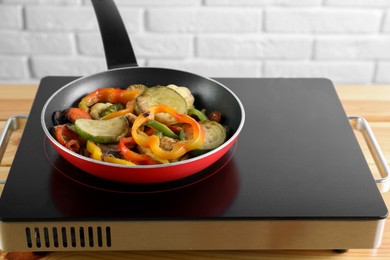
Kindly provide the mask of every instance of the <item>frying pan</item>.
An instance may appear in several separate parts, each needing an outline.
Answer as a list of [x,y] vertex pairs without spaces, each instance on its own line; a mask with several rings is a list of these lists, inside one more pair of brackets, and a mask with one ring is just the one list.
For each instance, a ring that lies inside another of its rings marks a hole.
[[[237,96],[225,86],[214,80],[191,73],[183,71],[163,68],[139,67],[124,25],[115,3],[111,0],[92,0],[102,37],[108,70],[103,72],[77,79],[62,87],[49,98],[42,109],[41,122],[44,132],[50,143],[61,156],[72,164],[85,172],[100,178],[117,182],[136,184],[153,184],[174,181],[187,177],[205,169],[223,156],[231,147],[235,143],[244,124],[245,116],[243,105]],[[63,110],[76,105],[82,97],[99,88],[108,87],[117,87],[124,88],[137,83],[144,84],[150,86],[174,84],[188,87],[195,98],[195,107],[204,108],[208,111],[220,111],[223,116],[223,124],[227,126],[230,134],[224,144],[217,148],[200,156],[185,160],[168,164],[129,166],[115,164],[94,160],[70,151],[55,140],[51,133],[53,127],[52,116],[54,111]]]

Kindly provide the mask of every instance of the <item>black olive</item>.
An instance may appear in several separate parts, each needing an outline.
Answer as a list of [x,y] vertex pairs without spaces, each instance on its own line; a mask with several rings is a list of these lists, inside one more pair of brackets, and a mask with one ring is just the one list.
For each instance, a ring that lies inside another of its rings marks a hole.
[[148,117],[150,115],[150,111],[147,111],[142,114],[144,117]]
[[58,125],[65,124],[70,122],[66,116],[65,117],[65,112],[63,111],[55,111],[52,115],[52,120],[54,125]]

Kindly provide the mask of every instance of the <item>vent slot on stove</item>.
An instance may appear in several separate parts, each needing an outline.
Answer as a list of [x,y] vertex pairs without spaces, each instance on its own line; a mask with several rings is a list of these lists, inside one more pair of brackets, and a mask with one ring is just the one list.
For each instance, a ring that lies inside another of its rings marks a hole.
[[32,227],[26,227],[25,231],[27,247],[30,248],[74,248],[79,247],[83,248],[87,247],[91,248],[98,247],[111,247],[111,231],[110,227],[90,227]]

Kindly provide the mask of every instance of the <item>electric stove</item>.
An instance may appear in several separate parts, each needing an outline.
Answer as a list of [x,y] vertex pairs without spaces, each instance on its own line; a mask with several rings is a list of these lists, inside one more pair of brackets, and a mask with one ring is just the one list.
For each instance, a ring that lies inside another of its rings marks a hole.
[[43,105],[49,96],[75,77],[45,77],[40,83],[23,135],[8,176],[0,201],[1,249],[7,251],[128,250],[182,250],[327,249],[373,248],[380,246],[384,224],[388,211],[374,180],[332,83],[327,79],[275,78],[220,78],[216,79],[236,93],[245,107],[246,121],[238,141],[224,157],[207,169],[183,180],[155,185],[137,185],[121,184],[99,179],[79,170],[60,157],[50,145],[41,128],[40,116]]

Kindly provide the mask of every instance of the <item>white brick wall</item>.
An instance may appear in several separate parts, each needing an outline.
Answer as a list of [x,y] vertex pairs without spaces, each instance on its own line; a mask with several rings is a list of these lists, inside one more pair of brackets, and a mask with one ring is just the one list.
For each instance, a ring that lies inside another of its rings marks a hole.
[[[212,77],[328,77],[337,84],[390,84],[390,0],[115,0],[118,6],[130,37],[140,66],[155,66],[182,69]],[[89,0],[0,0],[0,82],[38,82],[40,78],[49,75],[86,75],[95,73],[106,69],[102,44],[94,12]]]

